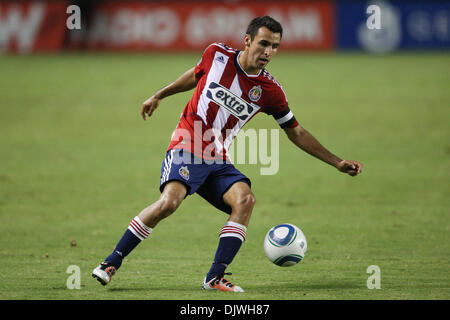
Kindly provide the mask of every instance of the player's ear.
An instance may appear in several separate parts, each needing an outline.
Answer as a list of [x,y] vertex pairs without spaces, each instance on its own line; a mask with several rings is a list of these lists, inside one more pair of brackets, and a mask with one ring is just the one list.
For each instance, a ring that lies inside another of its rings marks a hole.
[[250,47],[251,42],[251,38],[249,34],[246,34],[244,37],[245,48],[246,47]]

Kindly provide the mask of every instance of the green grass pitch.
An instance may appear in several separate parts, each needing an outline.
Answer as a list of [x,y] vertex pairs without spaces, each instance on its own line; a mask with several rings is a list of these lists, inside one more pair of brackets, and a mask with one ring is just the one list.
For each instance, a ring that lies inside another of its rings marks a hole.
[[[406,53],[378,56],[351,53],[329,54],[280,54],[269,64],[269,69],[283,85],[296,118],[331,151],[344,158],[361,161],[365,166],[362,176],[354,178],[343,174],[298,149],[280,132],[280,168],[276,175],[260,176],[261,165],[236,165],[251,178],[257,201],[243,247],[227,270],[234,274],[229,279],[247,290],[240,295],[200,291],[202,280],[212,261],[218,240],[218,234],[227,217],[196,195],[189,197],[171,217],[160,223],[151,236],[128,257],[110,285],[104,287],[90,277],[92,269],[110,253],[133,217],[158,197],[160,167],[170,136],[191,93],[184,93],[165,99],[151,119],[145,122],[139,116],[141,103],[156,90],[171,81],[198,61],[199,54],[82,55],[0,56],[0,218],[0,299],[277,299],[450,299],[450,203],[449,199],[450,163],[449,127],[450,105],[450,55],[446,53]],[[270,263],[263,254],[263,239],[270,226],[285,222],[293,223],[303,230],[308,240],[308,251],[303,261],[295,267],[281,268]],[[68,290],[66,284],[69,275],[66,271],[73,264],[81,269],[81,289]],[[372,265],[380,266],[381,289],[367,289],[367,268]],[[276,121],[261,113],[244,128],[278,128]]]

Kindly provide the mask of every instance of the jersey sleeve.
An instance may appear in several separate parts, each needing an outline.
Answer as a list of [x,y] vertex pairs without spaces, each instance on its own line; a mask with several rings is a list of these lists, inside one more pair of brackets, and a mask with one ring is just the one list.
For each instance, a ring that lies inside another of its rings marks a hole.
[[293,128],[299,125],[295,117],[289,107],[286,105],[283,109],[278,112],[273,114],[274,119],[275,119],[280,126],[280,127],[284,129],[287,128]]
[[293,128],[299,125],[294,115],[288,106],[288,102],[285,93],[280,85],[276,85],[276,88],[272,92],[271,96],[272,98],[270,104],[274,107],[267,108],[266,114],[272,115],[282,129],[289,128]]
[[215,51],[216,48],[215,48],[214,44],[210,44],[204,51],[201,57],[194,70],[196,79],[199,80],[203,75],[207,73],[207,72],[211,66]]

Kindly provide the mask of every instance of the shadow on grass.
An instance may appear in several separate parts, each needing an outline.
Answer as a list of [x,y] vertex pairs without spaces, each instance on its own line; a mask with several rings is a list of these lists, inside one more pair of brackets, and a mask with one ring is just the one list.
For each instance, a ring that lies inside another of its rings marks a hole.
[[142,292],[144,291],[149,292],[149,291],[153,292],[162,291],[167,291],[188,292],[197,291],[193,288],[189,288],[171,287],[121,287],[117,288],[110,288],[106,291],[111,292]]
[[263,285],[256,285],[248,286],[248,289],[262,289],[266,290],[270,287],[270,290],[278,290],[282,291],[289,290],[325,290],[354,289],[358,289],[365,288],[358,284],[353,282],[336,280],[334,281],[309,282],[304,281],[299,283],[297,282],[286,283],[281,285],[277,284],[276,286],[271,286],[266,283]]

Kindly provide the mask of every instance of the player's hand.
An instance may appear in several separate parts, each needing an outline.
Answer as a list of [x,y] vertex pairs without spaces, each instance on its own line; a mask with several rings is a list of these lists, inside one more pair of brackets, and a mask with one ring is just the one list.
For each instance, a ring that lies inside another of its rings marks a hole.
[[343,160],[337,165],[337,169],[342,172],[345,173],[349,174],[351,176],[355,176],[361,173],[363,165],[357,161],[352,160],[348,161],[349,160]]
[[151,116],[154,111],[159,105],[161,101],[161,99],[156,97],[157,96],[153,95],[145,101],[143,102],[141,111],[140,113],[143,119],[146,120],[146,114],[149,118]]

